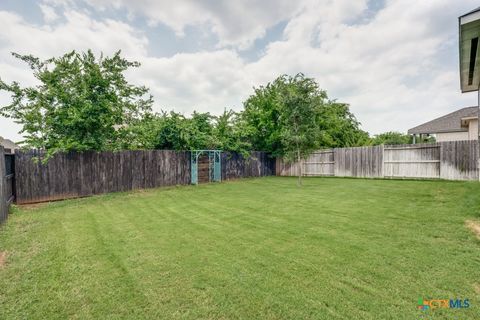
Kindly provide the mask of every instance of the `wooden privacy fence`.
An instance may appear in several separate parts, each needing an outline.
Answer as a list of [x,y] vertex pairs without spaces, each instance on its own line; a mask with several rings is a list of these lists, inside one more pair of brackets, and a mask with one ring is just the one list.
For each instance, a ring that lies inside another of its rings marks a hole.
[[143,151],[60,153],[55,155],[45,163],[40,162],[44,153],[35,150],[16,152],[16,202],[20,204],[40,202],[87,196],[105,193],[190,183],[190,168],[189,164],[190,158],[188,152],[179,152],[159,150]]
[[[421,178],[457,180],[479,180],[478,157],[478,141],[456,141],[427,144],[379,146],[329,149],[315,152],[309,158],[302,162],[304,175],[309,176],[373,177],[402,178]],[[299,163],[288,164],[277,158],[276,169],[276,175],[285,176],[297,175],[299,171]]]
[[[185,185],[191,183],[190,158],[190,152],[180,152],[164,150],[153,150],[110,152],[93,152],[57,154],[50,159],[45,164],[35,159],[44,157],[41,151],[18,151],[15,155],[16,203],[21,204],[32,203],[87,196],[111,192],[125,191],[175,185]],[[274,163],[264,152],[252,152],[252,157],[246,159],[235,153],[222,155],[222,179],[226,180],[245,177],[254,177],[275,174]]]
[[394,177],[433,178],[440,178],[440,154],[441,144],[422,144],[420,145],[409,145],[387,146],[384,147],[384,177]]
[[[9,204],[15,195],[16,203],[23,204],[64,199],[104,193],[165,186],[190,184],[191,179],[190,164],[190,153],[161,150],[111,152],[92,152],[57,154],[44,164],[40,161],[44,155],[38,151],[17,151],[14,158],[6,158],[1,148],[0,159],[0,222],[6,214]],[[379,177],[400,178],[438,178],[454,180],[479,180],[478,157],[478,141],[458,141],[427,144],[342,148],[317,151],[302,163],[305,176]],[[252,152],[250,157],[246,158],[236,153],[222,153],[222,180],[273,175],[287,176],[298,174],[299,164],[286,164],[280,159],[273,160],[265,152]]]
[[250,153],[250,156],[246,158],[238,153],[223,152],[221,156],[222,158],[222,180],[227,180],[250,177],[258,177],[275,175],[275,159],[270,157],[267,153],[254,151]]

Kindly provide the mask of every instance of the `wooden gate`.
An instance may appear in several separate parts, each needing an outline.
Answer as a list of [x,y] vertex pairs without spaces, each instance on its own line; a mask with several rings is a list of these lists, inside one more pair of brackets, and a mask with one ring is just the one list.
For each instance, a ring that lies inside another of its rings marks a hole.
[[5,183],[6,181],[5,188],[5,194],[7,201],[7,205],[10,205],[15,199],[15,158],[14,154],[6,153],[5,156]]
[[14,162],[14,158],[13,154],[5,154],[4,150],[2,146],[0,146],[0,223],[4,222],[8,216],[9,206],[13,201],[15,197],[15,189],[14,168],[15,170]]

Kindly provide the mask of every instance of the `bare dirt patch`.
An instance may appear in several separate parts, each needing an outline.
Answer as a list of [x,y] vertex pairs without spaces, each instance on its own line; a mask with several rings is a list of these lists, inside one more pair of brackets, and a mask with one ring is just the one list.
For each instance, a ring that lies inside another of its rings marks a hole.
[[470,229],[477,237],[480,241],[480,221],[471,220],[467,220],[465,223],[468,229]]
[[479,283],[475,283],[474,285],[474,289],[476,293],[480,295],[480,285]]
[[0,268],[3,268],[5,266],[7,257],[7,252],[5,251],[0,251]]
[[24,204],[19,205],[20,208],[26,210],[34,210],[42,208],[50,204],[48,203],[50,202],[44,202],[40,203]]

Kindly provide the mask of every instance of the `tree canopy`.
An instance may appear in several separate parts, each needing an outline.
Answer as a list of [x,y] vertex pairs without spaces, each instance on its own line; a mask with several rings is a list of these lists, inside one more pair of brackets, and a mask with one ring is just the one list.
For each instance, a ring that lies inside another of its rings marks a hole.
[[22,87],[16,82],[8,84],[0,80],[0,89],[10,92],[12,96],[12,104],[0,108],[0,115],[12,118],[21,124],[26,146],[47,150],[49,155],[59,151],[112,150],[117,149],[121,143],[119,139],[122,135],[122,129],[141,118],[150,111],[153,101],[146,87],[129,84],[125,78],[124,73],[127,69],[138,67],[139,62],[131,62],[121,57],[119,51],[111,57],[101,57],[97,59],[91,51],[84,53],[73,51],[58,58],[53,58],[43,61],[30,55],[12,54],[17,58],[28,64],[39,84],[31,87]]
[[[383,144],[386,145],[409,144],[413,143],[413,136],[393,131],[389,131],[391,132],[387,132],[375,135],[371,140],[371,145],[379,145]],[[431,143],[435,142],[435,138],[429,135],[425,136],[422,135],[416,139],[416,143]]]
[[225,110],[220,116],[213,116],[208,113],[202,113],[194,112],[189,118],[183,115],[172,111],[168,113],[164,111],[158,114],[149,114],[142,119],[136,121],[124,130],[123,149],[163,149],[182,150],[205,149],[216,149],[239,152],[245,154],[251,149],[251,145],[246,138],[240,122],[239,114],[231,110]]
[[[320,146],[320,139],[322,130],[318,123],[320,116],[320,111],[325,101],[326,93],[318,89],[318,86],[313,79],[306,78],[300,74],[294,77],[290,77],[284,76],[279,79],[279,89],[277,102],[279,105],[280,115],[279,119],[280,127],[280,134],[283,156],[288,161],[301,163],[301,160],[307,157]],[[298,183],[301,184],[302,170],[303,165],[299,165]]]
[[350,111],[348,105],[329,99],[326,91],[320,89],[314,79],[305,77],[302,73],[293,77],[284,75],[278,78],[273,82],[255,89],[253,94],[245,101],[242,116],[248,128],[247,132],[254,149],[267,151],[276,156],[285,156],[290,154],[291,140],[285,138],[287,132],[291,136],[291,131],[294,125],[293,121],[301,120],[304,136],[300,138],[310,145],[302,154],[302,158],[313,148],[345,147],[369,144],[369,134],[360,129],[360,124]]
[[412,143],[412,139],[411,136],[398,132],[390,131],[391,132],[386,132],[381,134],[375,135],[372,139],[372,145],[379,145],[383,144],[386,145],[407,144]]
[[389,132],[370,138],[367,132],[363,131],[348,105],[329,98],[326,91],[320,88],[316,81],[301,74],[293,76],[283,75],[266,85],[255,88],[252,94],[243,102],[244,110],[237,112],[227,109],[220,115],[194,112],[189,116],[174,112],[152,113],[153,98],[146,87],[130,84],[125,77],[127,69],[140,67],[140,63],[122,58],[119,51],[111,57],[96,57],[90,50],[83,53],[73,51],[57,58],[42,60],[30,55],[12,54],[17,58],[28,64],[38,82],[37,86],[23,87],[17,82],[9,84],[0,79],[0,90],[9,92],[12,97],[11,104],[0,107],[0,115],[12,118],[22,126],[23,146],[47,150],[48,156],[60,151],[140,149],[171,149],[175,150],[216,149],[246,153],[251,150],[263,151],[295,161],[305,158],[314,150],[320,148],[343,147],[377,144],[408,143],[410,138],[400,133]]

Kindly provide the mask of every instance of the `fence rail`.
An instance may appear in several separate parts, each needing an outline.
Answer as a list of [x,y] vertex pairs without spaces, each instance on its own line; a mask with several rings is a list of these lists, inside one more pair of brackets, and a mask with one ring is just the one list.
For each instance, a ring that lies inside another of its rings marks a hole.
[[[428,144],[380,146],[330,149],[317,151],[301,163],[304,167],[304,176],[321,176],[325,175],[351,177],[419,178],[462,180],[479,180],[478,155],[478,141],[457,141]],[[288,164],[277,158],[276,169],[276,174],[282,176],[289,176],[298,175],[299,169],[299,163]]]

